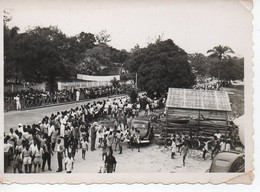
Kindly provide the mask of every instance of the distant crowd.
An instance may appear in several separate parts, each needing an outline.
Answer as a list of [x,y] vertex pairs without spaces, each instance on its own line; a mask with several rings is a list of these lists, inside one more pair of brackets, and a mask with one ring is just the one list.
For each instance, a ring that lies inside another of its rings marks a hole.
[[230,83],[226,81],[222,80],[218,80],[214,78],[197,78],[197,84],[192,87],[193,89],[206,90],[221,90],[222,87],[225,87],[229,85]]
[[31,89],[27,91],[21,91],[17,93],[5,93],[4,98],[5,106],[5,110],[16,110],[33,107],[40,106],[42,106],[50,104],[61,103],[95,98],[102,97],[119,94],[125,94],[126,92],[130,87],[120,87],[116,88],[111,86],[102,86],[104,87],[99,87],[83,88],[71,90],[66,90],[56,91],[52,93],[48,91],[43,92],[38,90]]

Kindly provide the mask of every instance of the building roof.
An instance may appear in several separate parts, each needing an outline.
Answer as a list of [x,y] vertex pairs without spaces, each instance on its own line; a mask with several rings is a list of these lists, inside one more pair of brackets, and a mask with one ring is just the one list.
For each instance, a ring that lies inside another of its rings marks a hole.
[[170,108],[187,109],[205,110],[216,111],[231,111],[230,103],[228,93],[223,91],[203,90],[189,89],[173,88],[169,88],[168,93],[166,104],[166,107]]

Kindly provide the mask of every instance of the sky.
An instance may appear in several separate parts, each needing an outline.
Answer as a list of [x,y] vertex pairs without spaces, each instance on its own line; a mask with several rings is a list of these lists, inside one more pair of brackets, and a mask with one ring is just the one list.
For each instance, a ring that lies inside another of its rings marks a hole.
[[102,30],[106,30],[111,36],[111,40],[110,45],[118,49],[124,49],[129,50],[138,44],[142,47],[146,47],[148,42],[154,42],[159,35],[165,40],[170,38],[179,46],[189,53],[199,52],[205,54],[210,49],[220,44],[231,47],[235,52],[237,56],[244,57],[247,53],[247,49],[250,48],[252,39],[252,28],[251,23],[252,17],[249,10],[247,10],[239,0],[156,0],[91,0],[75,0],[71,1],[67,0],[47,0],[43,1],[33,0],[22,0],[24,1],[9,0],[4,2],[3,7],[10,12],[12,19],[8,25],[11,27],[16,26],[20,28],[20,32],[36,26],[47,27],[51,25],[57,26],[63,32],[68,36],[72,36],[78,34],[82,31],[95,34]]

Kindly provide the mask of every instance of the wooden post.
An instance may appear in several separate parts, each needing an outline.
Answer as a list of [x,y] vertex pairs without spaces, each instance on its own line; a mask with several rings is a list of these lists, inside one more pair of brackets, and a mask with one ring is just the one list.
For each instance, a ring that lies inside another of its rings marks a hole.
[[138,83],[137,85],[138,77],[136,72],[136,90],[138,87]]
[[167,132],[168,122],[168,108],[166,108],[166,131],[165,132],[167,136]]
[[225,133],[225,142],[227,142],[227,134],[228,120],[228,112],[226,112],[226,120]]
[[199,109],[198,122],[198,133],[200,129],[200,111]]

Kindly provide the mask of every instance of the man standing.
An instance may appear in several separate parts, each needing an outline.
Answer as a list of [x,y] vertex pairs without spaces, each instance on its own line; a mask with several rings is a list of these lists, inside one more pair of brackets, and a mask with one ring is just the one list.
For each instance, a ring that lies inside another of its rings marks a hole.
[[32,160],[31,155],[32,157],[32,152],[29,148],[29,147],[28,143],[23,150],[22,152],[23,162],[25,169],[25,173],[31,173],[31,166]]
[[57,152],[58,164],[58,168],[57,172],[61,172],[63,170],[62,166],[62,162],[64,149],[63,144],[62,146],[61,141],[62,140],[58,139],[57,144]]
[[44,153],[43,154],[43,159],[42,170],[44,173],[45,169],[45,165],[47,161],[48,164],[48,170],[51,171],[52,171],[51,168],[51,155],[53,154],[52,152],[52,148],[51,143],[49,139],[48,138],[45,144],[44,143],[43,149]]
[[119,150],[119,154],[122,154],[122,144],[124,140],[124,136],[123,133],[121,133],[118,139]]
[[91,151],[94,151],[95,150],[96,136],[96,131],[97,133],[96,126],[95,122],[93,126],[92,124],[91,131]]
[[16,97],[14,97],[15,102],[16,100],[16,109],[19,110],[21,109],[20,98],[19,93]]
[[113,153],[114,152],[110,151],[108,156],[106,157],[105,162],[106,170],[107,168],[107,173],[110,173],[115,172],[116,166],[116,162],[117,164],[115,157],[114,158]]
[[79,101],[80,95],[80,91],[78,89],[76,92],[76,102]]

